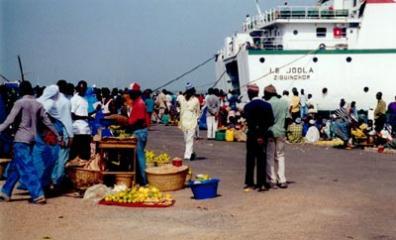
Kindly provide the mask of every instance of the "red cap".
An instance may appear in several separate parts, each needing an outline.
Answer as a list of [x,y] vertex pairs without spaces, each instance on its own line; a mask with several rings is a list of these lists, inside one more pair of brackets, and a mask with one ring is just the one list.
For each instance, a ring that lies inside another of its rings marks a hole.
[[141,89],[139,84],[135,82],[131,84],[130,85],[130,90],[135,91],[140,91]]
[[258,85],[253,83],[254,84],[248,84],[247,86],[247,90],[250,92],[259,92],[259,88]]

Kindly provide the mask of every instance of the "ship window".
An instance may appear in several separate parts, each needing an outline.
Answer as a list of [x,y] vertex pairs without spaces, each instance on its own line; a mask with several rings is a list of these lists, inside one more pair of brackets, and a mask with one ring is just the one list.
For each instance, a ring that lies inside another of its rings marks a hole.
[[369,90],[369,88],[368,87],[364,87],[363,91],[367,93]]
[[327,29],[328,28],[317,28],[316,31],[317,37],[326,37]]
[[294,35],[298,35],[298,30],[294,30],[293,33]]
[[314,57],[313,60],[313,62],[317,63],[318,62],[318,58],[316,57]]
[[266,62],[265,61],[265,58],[263,57],[262,57],[258,60],[262,63]]
[[324,88],[323,87],[322,92],[325,96],[328,92],[328,89],[327,88]]
[[352,58],[351,57],[347,57],[346,60],[348,63],[352,62]]

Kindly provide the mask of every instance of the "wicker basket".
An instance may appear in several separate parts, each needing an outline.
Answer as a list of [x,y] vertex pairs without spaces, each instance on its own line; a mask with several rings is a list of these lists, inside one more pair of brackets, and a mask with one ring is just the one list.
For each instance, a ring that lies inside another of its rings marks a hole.
[[103,183],[103,176],[101,171],[97,171],[89,170],[83,168],[79,168],[78,167],[74,168],[69,168],[68,171],[68,176],[71,181],[72,182],[74,187],[79,190],[85,190],[91,186],[98,184]]
[[189,169],[187,166],[182,166],[177,168],[172,166],[168,172],[164,171],[165,172],[162,172],[157,169],[161,169],[161,167],[157,167],[151,168],[146,169],[147,177],[149,184],[155,186],[161,191],[175,191],[184,188],[187,174]]
[[104,181],[105,179],[105,184],[111,184],[122,185],[122,184],[128,187],[129,188],[133,187],[135,183],[135,172],[103,172],[104,177],[105,176]]

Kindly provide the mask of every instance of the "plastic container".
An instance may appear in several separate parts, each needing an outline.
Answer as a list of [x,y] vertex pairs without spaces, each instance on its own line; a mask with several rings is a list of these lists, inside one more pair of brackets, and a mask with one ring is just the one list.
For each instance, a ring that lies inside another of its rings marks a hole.
[[225,136],[225,140],[228,142],[233,142],[234,140],[234,130],[232,129],[228,129],[227,131],[226,129]]
[[217,131],[215,135],[215,140],[218,141],[224,141],[225,139],[225,132],[223,131]]
[[218,187],[219,179],[211,179],[201,183],[195,184],[194,183],[190,181],[189,186],[191,189],[193,193],[194,197],[194,199],[199,200],[214,198],[218,195],[217,192]]
[[174,158],[172,161],[172,165],[176,167],[180,167],[184,164],[183,163],[182,159],[178,158]]

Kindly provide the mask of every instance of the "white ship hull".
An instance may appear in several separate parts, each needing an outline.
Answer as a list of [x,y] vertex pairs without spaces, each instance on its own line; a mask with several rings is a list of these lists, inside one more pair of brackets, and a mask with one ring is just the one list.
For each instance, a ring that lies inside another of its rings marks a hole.
[[[249,82],[256,82],[262,91],[266,85],[273,84],[281,95],[283,90],[290,90],[294,87],[300,89],[304,89],[306,94],[311,93],[318,106],[318,110],[323,110],[336,109],[341,98],[344,98],[347,102],[356,101],[358,108],[367,110],[374,107],[376,103],[375,94],[380,91],[384,94],[384,100],[388,102],[392,101],[396,94],[396,49],[386,49],[382,50],[337,50],[319,51],[314,53],[311,51],[282,51],[281,54],[277,51],[269,52],[257,50],[251,50],[244,53],[248,61],[238,61],[239,73],[245,73],[239,75],[241,87]],[[323,89],[327,89],[327,93],[323,94]]]

